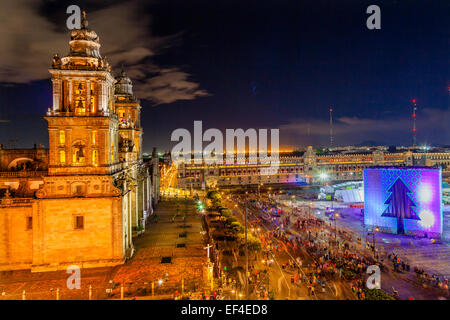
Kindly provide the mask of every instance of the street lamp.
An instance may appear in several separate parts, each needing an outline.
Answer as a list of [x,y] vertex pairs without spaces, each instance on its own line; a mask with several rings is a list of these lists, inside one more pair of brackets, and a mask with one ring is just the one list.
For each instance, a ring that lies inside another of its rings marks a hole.
[[319,174],[319,177],[322,182],[326,181],[328,178],[328,174],[324,172],[323,172]]
[[376,246],[375,237],[375,233],[380,231],[379,227],[375,227],[373,230],[373,248],[374,260],[376,257],[376,253],[375,244]]
[[337,218],[339,217],[339,213],[335,213],[334,215],[335,229],[335,242],[337,246]]
[[246,202],[244,203],[245,209],[245,245],[246,263],[246,278],[245,276],[246,282],[246,287],[245,289],[246,297],[247,301],[249,299],[248,292],[248,271],[249,265],[248,254],[248,250],[247,231],[247,215],[248,217],[247,210],[247,204]]
[[259,183],[261,184],[258,184],[258,201],[260,201],[260,197],[261,197],[260,193],[261,191],[260,190],[263,185],[263,183]]

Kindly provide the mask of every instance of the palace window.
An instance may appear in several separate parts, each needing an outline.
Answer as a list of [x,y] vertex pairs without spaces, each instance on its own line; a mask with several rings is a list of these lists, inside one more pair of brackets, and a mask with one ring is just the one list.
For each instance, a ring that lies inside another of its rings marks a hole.
[[66,158],[65,151],[61,150],[62,151],[59,151],[60,164],[63,165],[65,165],[66,161]]
[[65,144],[65,132],[66,131],[63,130],[59,131],[59,144],[62,146],[66,145]]
[[28,230],[32,230],[32,217],[26,217],[26,229]]
[[84,216],[75,216],[74,227],[74,228],[79,230],[84,229]]

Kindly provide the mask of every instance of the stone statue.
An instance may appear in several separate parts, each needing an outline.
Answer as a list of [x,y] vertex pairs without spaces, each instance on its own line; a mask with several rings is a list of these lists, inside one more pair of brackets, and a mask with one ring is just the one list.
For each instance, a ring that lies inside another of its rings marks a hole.
[[88,24],[88,21],[86,15],[86,11],[83,11],[82,14],[82,26],[83,28],[87,28]]
[[54,54],[52,62],[52,66],[53,68],[57,68],[61,67],[61,58],[60,58],[58,53]]

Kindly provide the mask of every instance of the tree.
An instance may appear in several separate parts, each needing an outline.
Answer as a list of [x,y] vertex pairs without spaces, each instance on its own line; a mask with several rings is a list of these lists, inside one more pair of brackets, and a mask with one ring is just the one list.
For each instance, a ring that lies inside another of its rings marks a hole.
[[230,209],[226,208],[227,209],[224,209],[220,211],[219,212],[224,216],[228,218],[228,217],[232,217],[233,215],[232,211]]
[[411,192],[407,186],[403,182],[399,177],[391,186],[388,190],[389,196],[385,202],[388,207],[384,211],[381,216],[386,217],[395,217],[397,220],[397,234],[404,234],[404,219],[420,220],[414,209],[416,205],[409,195]]
[[[248,247],[249,251],[257,251],[261,249],[261,241],[251,233],[248,233],[247,235],[247,239]],[[241,247],[245,246],[245,234],[242,232],[243,233],[239,233],[238,238],[239,244]]]
[[214,190],[207,192],[207,198],[213,200],[217,201],[221,200],[221,195],[218,191]]
[[370,289],[364,288],[366,289],[363,289],[365,293],[365,300],[395,300],[395,298],[394,298],[385,292],[379,289]]

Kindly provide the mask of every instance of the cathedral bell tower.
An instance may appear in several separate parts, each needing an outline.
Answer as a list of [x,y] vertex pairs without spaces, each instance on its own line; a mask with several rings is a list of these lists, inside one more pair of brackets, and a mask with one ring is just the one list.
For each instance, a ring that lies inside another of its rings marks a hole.
[[95,32],[87,28],[88,24],[84,11],[81,29],[72,30],[69,44],[70,50],[66,56],[60,58],[58,54],[54,55],[52,65],[49,71],[52,75],[53,91],[53,106],[49,109],[45,118],[48,122],[49,138],[49,175],[111,174],[119,170],[118,130],[119,122],[115,111],[114,86],[115,80],[111,73],[111,68],[105,57],[101,57],[99,38]]
[[139,100],[134,95],[132,89],[132,81],[122,69],[121,75],[116,78],[115,89],[115,101],[116,113],[119,119],[119,155],[120,159],[130,163],[142,159],[142,138],[143,132],[140,121],[140,116],[141,108]]

